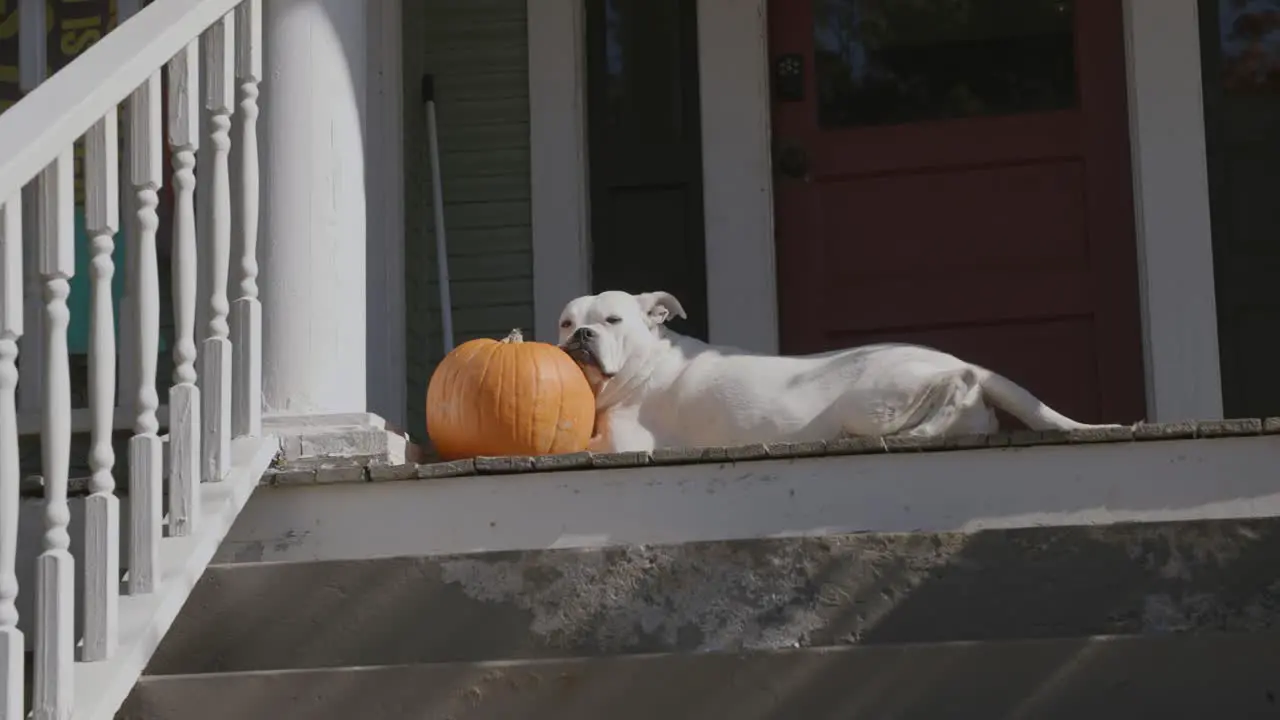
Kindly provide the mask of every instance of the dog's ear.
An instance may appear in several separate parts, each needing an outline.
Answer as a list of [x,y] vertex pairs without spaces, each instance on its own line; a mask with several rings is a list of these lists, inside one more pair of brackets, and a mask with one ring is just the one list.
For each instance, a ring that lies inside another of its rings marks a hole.
[[662,291],[656,291],[642,294],[636,296],[641,309],[645,313],[650,325],[655,326],[665,323],[672,315],[682,318],[688,318],[681,304],[672,294]]

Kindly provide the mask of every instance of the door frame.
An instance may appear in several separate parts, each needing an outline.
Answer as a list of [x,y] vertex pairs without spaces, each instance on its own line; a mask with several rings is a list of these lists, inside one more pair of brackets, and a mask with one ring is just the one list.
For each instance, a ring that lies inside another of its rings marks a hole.
[[1204,116],[1202,97],[1200,39],[1197,0],[1124,0],[1127,48],[1130,134],[1143,325],[1148,419],[1159,422],[1222,418],[1223,413]]
[[[1200,68],[1197,0],[1124,0],[1131,161],[1138,257],[1147,422],[1222,418],[1222,408]],[[697,0],[702,104],[704,202],[710,340],[763,352],[778,351],[778,304],[774,245],[766,0]],[[535,334],[538,339],[555,339],[557,316],[564,303],[589,289],[589,207],[586,156],[584,17],[583,0],[528,0],[528,14]]]
[[[632,286],[632,291],[664,290],[674,292],[689,315],[677,321],[674,331],[707,339],[708,318],[707,309],[705,221],[703,210],[701,99],[700,74],[692,61],[697,55],[697,6],[681,0],[672,3],[677,18],[674,35],[680,77],[677,104],[680,125],[679,140],[671,137],[637,155],[629,151],[631,145],[625,134],[637,128],[627,123],[611,131],[604,123],[592,124],[591,117],[604,117],[608,112],[609,81],[607,68],[608,44],[604,11],[608,0],[582,0],[584,5],[592,1],[602,14],[594,18],[588,9],[586,23],[587,133],[589,168],[589,203],[593,210],[589,226],[595,238],[606,231],[601,228],[621,227],[630,222],[615,215],[624,204],[615,192],[671,192],[678,183],[684,209],[678,226],[668,226],[674,236],[681,238],[678,248],[661,240],[656,241],[666,266],[684,277],[680,287],[649,285]],[[615,282],[622,282],[617,269],[647,252],[612,237],[597,245],[593,239],[590,249],[591,287],[596,293],[622,287],[602,283],[595,273],[613,276]],[[623,44],[644,43],[645,34],[624,33]]]
[[[777,352],[778,328],[769,125],[765,0],[697,0],[698,48],[701,103],[703,202],[709,337],[712,342],[763,352]],[[590,291],[589,184],[586,117],[585,8],[582,0],[528,0],[528,22],[535,339],[556,339],[558,315],[566,301]]]

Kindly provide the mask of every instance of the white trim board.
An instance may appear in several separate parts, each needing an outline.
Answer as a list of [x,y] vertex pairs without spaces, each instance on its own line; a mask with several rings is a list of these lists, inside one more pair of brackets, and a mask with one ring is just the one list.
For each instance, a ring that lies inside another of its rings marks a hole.
[[1176,440],[774,460],[400,481],[282,486],[261,489],[242,514],[214,562],[303,561],[634,544],[674,544],[700,541],[854,533],[961,532],[1037,527],[1258,517],[1280,514],[1280,435],[1200,440]]
[[[778,345],[776,281],[774,266],[765,0],[698,0],[698,13],[707,284],[710,340],[762,352],[776,352]],[[567,301],[590,291],[589,169],[586,124],[584,8],[582,0],[529,0],[527,8],[530,102],[532,220],[533,232],[535,339],[546,341],[556,338],[559,312]]]
[[[1200,76],[1199,42],[1195,0],[1124,0],[1132,151],[1148,422],[1221,418],[1222,408]],[[779,347],[774,248],[766,0],[698,0],[709,329],[712,341],[770,353]],[[559,310],[565,301],[589,290],[589,245],[582,0],[529,0],[529,56],[533,201],[534,301],[537,339],[554,338]]]
[[766,0],[698,0],[698,45],[701,99],[703,187],[710,342],[775,354],[779,349],[770,132],[771,109],[768,64]]
[[584,11],[582,0],[527,0],[529,109],[530,113],[531,211],[534,284],[534,340],[556,342],[559,315],[566,302],[590,291],[588,156],[587,152]]
[[1174,422],[1195,419],[1219,419],[1223,415],[1202,92],[1199,26],[1196,0],[1125,0],[1130,132],[1142,310],[1144,357],[1149,422]]
[[368,408],[401,429],[406,425],[406,311],[404,259],[405,245],[403,105],[402,0],[369,0],[367,27],[369,49],[366,92],[365,142],[366,146],[367,290],[367,344],[366,348]]

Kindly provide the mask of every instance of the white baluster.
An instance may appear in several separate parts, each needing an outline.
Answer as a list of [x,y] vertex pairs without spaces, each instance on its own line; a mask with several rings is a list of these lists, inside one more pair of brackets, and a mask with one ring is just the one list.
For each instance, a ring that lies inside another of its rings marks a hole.
[[241,153],[238,213],[240,264],[238,296],[233,304],[232,315],[234,363],[233,433],[237,436],[257,436],[261,434],[262,395],[261,390],[261,309],[257,285],[258,265],[256,256],[259,220],[259,162],[257,137],[258,99],[262,68],[262,0],[245,0],[237,7],[237,77],[239,81],[240,101],[238,144]]
[[135,595],[153,592],[158,578],[158,553],[161,529],[162,440],[158,435],[156,373],[159,345],[159,286],[156,251],[158,190],[163,184],[160,72],[156,72],[129,97],[131,167],[130,176],[137,202],[136,221],[137,238],[130,249],[136,272],[135,298],[138,365],[134,369],[137,382],[135,433],[129,444],[130,476],[129,488],[131,535],[129,573],[129,591]]
[[73,150],[69,146],[39,175],[40,209],[40,271],[45,283],[45,370],[41,438],[45,501],[45,529],[42,551],[36,566],[36,628],[33,715],[37,720],[65,720],[71,713],[74,649],[74,560],[69,550],[70,513],[67,498],[71,428],[70,374],[67,342],[69,281],[74,273],[74,219]]
[[18,628],[16,560],[19,513],[19,491],[20,475],[16,402],[18,341],[23,334],[23,278],[22,201],[19,193],[0,204],[0,720],[21,720],[24,716],[24,635]]
[[89,357],[89,402],[92,420],[89,462],[92,473],[89,496],[85,503],[85,614],[82,659],[86,661],[106,660],[114,655],[118,638],[119,542],[119,503],[114,494],[114,454],[112,443],[115,397],[116,354],[112,291],[114,236],[119,227],[119,206],[117,113],[113,110],[104,116],[85,136],[86,226],[92,239],[90,348]]
[[[137,294],[136,264],[133,260],[134,245],[138,234],[133,183],[130,178],[130,162],[125,162],[121,167],[121,238],[118,246],[125,259],[119,270],[125,274],[123,292],[118,313],[119,338],[118,349],[118,404],[120,408],[133,411],[138,392],[136,377],[138,339],[136,328],[137,309],[135,301]],[[141,0],[116,0],[117,10],[117,24],[122,23],[140,10]],[[132,149],[128,103],[121,110],[123,141],[123,152],[126,159],[132,157]]]
[[204,480],[219,482],[230,468],[232,351],[229,335],[227,290],[230,256],[232,211],[228,161],[231,142],[229,134],[234,103],[235,39],[233,10],[224,16],[207,30],[203,37],[207,75],[206,105],[210,111],[210,142],[214,149],[211,172],[211,192],[212,206],[209,245],[210,312],[209,333],[203,347],[201,385],[205,398],[203,428]]
[[176,333],[173,352],[174,366],[173,385],[169,391],[170,456],[169,501],[169,532],[171,536],[185,536],[193,532],[198,512],[200,472],[201,410],[200,390],[196,384],[195,310],[197,285],[197,245],[194,203],[196,152],[198,148],[199,92],[199,43],[193,40],[169,62],[169,140],[172,152],[175,195],[174,233],[172,263],[172,294]]
[[[35,221],[39,214],[39,203],[37,183],[28,183],[23,192],[23,206],[21,211],[30,221],[24,226],[26,295],[24,324],[25,333],[21,342],[21,354],[28,371],[23,373],[18,391],[19,408],[25,412],[39,412],[43,399],[43,304],[42,300],[43,286],[38,267],[38,225]],[[44,22],[44,0],[19,0],[19,86],[24,94],[29,93],[45,80],[47,73],[47,44]]]

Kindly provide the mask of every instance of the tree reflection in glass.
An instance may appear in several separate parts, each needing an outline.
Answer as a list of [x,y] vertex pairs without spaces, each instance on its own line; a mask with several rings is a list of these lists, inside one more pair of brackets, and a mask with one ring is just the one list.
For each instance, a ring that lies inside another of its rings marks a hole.
[[879,125],[983,115],[996,115],[1064,109],[1076,105],[1073,0],[813,0],[815,57],[820,125],[829,126]]

